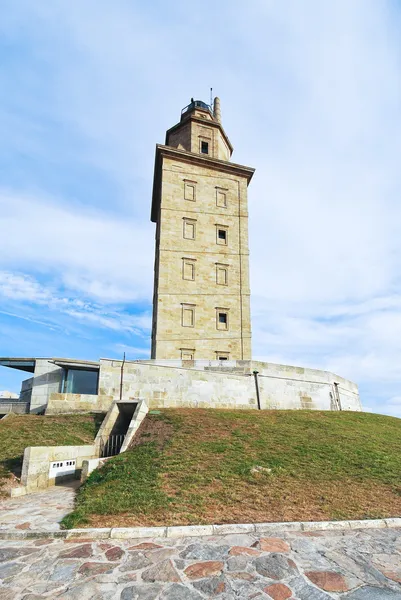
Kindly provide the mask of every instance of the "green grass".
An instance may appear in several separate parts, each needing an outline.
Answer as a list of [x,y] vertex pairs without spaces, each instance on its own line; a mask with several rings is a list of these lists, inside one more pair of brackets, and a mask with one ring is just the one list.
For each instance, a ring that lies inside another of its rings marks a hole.
[[86,414],[51,416],[17,415],[10,414],[6,419],[0,420],[0,491],[5,488],[10,481],[10,477],[13,472],[18,477],[21,470],[24,448],[31,446],[66,445],[78,445],[92,442],[103,419],[104,415]]
[[[158,415],[148,415],[139,431],[140,443],[125,453],[108,461],[101,469],[94,472],[79,492],[74,512],[65,518],[64,527],[85,526],[183,524],[202,523],[390,517],[401,515],[401,419],[365,413],[305,411],[246,411],[183,409],[165,409]],[[251,473],[254,466],[264,467],[267,471]]]

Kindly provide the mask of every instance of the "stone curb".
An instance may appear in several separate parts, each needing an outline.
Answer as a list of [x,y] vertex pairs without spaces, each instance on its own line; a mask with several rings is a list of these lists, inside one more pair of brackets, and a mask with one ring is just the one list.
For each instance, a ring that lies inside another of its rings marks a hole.
[[76,529],[51,531],[29,530],[0,530],[0,539],[13,539],[17,540],[42,538],[75,539],[85,538],[96,539],[127,539],[150,538],[167,538],[190,537],[209,536],[235,534],[277,534],[284,531],[298,531],[305,532],[310,531],[349,530],[377,528],[396,528],[401,527],[401,518],[390,518],[386,519],[345,521],[287,522],[247,524],[232,524],[164,527],[101,528]]

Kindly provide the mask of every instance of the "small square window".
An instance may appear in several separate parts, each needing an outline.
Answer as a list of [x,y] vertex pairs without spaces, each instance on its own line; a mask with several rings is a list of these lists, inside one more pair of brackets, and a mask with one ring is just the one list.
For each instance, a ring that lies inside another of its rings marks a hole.
[[194,220],[188,219],[184,219],[183,224],[183,237],[186,239],[195,239],[196,231],[196,221]]
[[229,326],[228,313],[228,309],[220,308],[216,308],[216,325],[217,329],[222,330],[228,330]]
[[216,240],[218,244],[223,245],[227,245],[228,235],[228,231],[227,229],[220,226],[217,226],[217,238]]
[[216,266],[216,283],[220,285],[228,285],[228,267],[224,265],[218,264]]
[[209,143],[204,141],[201,141],[201,153],[204,154],[208,154],[209,152]]
[[227,200],[226,191],[221,190],[217,189],[216,192],[216,204],[218,207],[227,208]]
[[181,349],[181,359],[184,360],[188,360],[193,361],[194,359],[195,354],[195,350],[193,349]]
[[184,199],[190,201],[194,201],[196,200],[195,191],[195,183],[192,183],[184,182]]
[[182,275],[183,279],[190,280],[195,280],[195,263],[193,260],[187,259],[183,259]]
[[194,327],[195,323],[195,307],[192,305],[187,305],[183,304],[182,307],[182,326],[185,327]]

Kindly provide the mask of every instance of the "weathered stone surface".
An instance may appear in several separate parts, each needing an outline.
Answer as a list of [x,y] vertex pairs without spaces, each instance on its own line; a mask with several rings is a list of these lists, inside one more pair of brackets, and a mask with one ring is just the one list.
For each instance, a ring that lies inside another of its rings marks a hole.
[[282,579],[291,574],[295,574],[297,570],[293,562],[289,560],[281,554],[270,554],[270,555],[261,557],[254,560],[253,563],[258,573],[265,577],[277,580]]
[[149,550],[163,547],[158,544],[157,544],[150,542],[144,542],[133,546],[129,546],[128,550]]
[[253,548],[237,546],[235,546],[230,549],[229,554],[229,555],[236,556],[241,555],[256,556],[260,556],[261,552]]
[[163,586],[159,584],[139,584],[124,588],[120,595],[121,600],[155,600],[158,596]]
[[60,595],[56,596],[62,600],[110,600],[115,597],[115,583],[102,584],[93,580],[80,584],[69,588]]
[[[87,535],[68,544],[62,539],[54,539],[51,544],[36,545],[37,540],[31,539],[16,541],[6,540],[0,541],[2,556],[8,560],[0,564],[0,572],[5,578],[0,588],[0,600],[11,600],[9,591],[12,590],[12,600],[22,600],[24,595],[65,600],[120,600],[121,593],[134,600],[150,600],[215,598],[219,600],[262,600],[269,597],[273,600],[285,599],[292,590],[291,600],[392,600],[401,600],[401,590],[396,581],[400,565],[401,531],[380,528],[346,532],[331,530],[316,538],[300,536],[298,532],[287,532],[285,542],[291,545],[293,553],[273,553],[259,549],[260,540],[259,536],[250,536],[246,543],[227,543],[233,536],[211,536],[196,539],[146,539],[144,548],[138,548],[139,542],[118,540],[103,543],[88,541]],[[210,559],[186,558],[192,556],[213,555],[212,548],[218,557]],[[87,558],[88,547],[92,547],[95,558]],[[111,557],[121,556],[113,561],[107,560],[107,551]],[[59,555],[73,552],[73,556],[59,558]],[[248,550],[260,551],[260,556],[254,556]],[[347,591],[333,591],[343,589],[344,580],[348,586]],[[145,571],[150,579],[141,580]],[[321,568],[320,564],[328,564],[329,568]],[[318,566],[311,568],[315,561]]]
[[[0,587],[0,600],[14,600],[17,596],[17,591],[14,589],[2,587],[1,589]],[[40,600],[41,600],[41,597],[37,596],[34,597],[36,598],[40,598]]]
[[223,577],[214,577],[210,578],[207,578],[195,581],[192,582],[192,585],[197,589],[209,597],[216,596],[222,593],[226,590],[226,585]]
[[15,575],[21,571],[21,564],[12,562],[7,564],[0,566],[0,579],[6,579]]
[[288,585],[292,590],[294,595],[300,600],[328,600],[332,598],[332,596],[308,584],[302,577],[297,577],[289,580]]
[[92,548],[91,544],[83,544],[69,550],[64,551],[59,554],[59,558],[88,558],[93,555]]
[[229,577],[234,579],[238,579],[248,581],[253,581],[257,578],[255,576],[245,571],[241,571],[243,572],[230,572],[226,574]]
[[112,571],[113,567],[112,565],[98,562],[85,562],[79,569],[79,573],[88,576],[98,575],[104,573]]
[[127,562],[126,562],[120,567],[120,571],[124,572],[127,571],[132,571],[141,569],[148,566],[152,564],[150,560],[140,552],[132,553],[132,554]]
[[290,547],[287,542],[282,539],[278,538],[260,538],[260,550],[267,552],[272,552],[285,553],[290,551]]
[[175,555],[177,553],[176,552],[175,548],[159,548],[161,549],[156,549],[145,552],[145,556],[153,563],[159,562],[163,560],[165,560]]
[[28,555],[39,551],[35,548],[4,548],[0,550],[0,562],[3,562],[16,559],[20,557]]
[[54,540],[52,539],[39,539],[34,541],[34,546],[41,546],[48,545],[54,542]]
[[142,579],[145,581],[155,582],[159,581],[166,582],[179,582],[180,579],[176,570],[173,565],[171,560],[165,560],[151,567],[142,573]]
[[160,596],[161,600],[202,600],[202,596],[195,591],[190,589],[183,585],[177,584],[173,584],[173,585],[165,589]]
[[205,577],[210,577],[220,575],[224,567],[224,563],[220,561],[206,561],[204,562],[196,563],[189,566],[184,570],[186,576],[191,579],[199,579]]
[[249,563],[253,557],[251,557],[247,555],[239,555],[241,556],[236,556],[230,557],[227,561],[227,567],[228,571],[241,571],[246,570]]
[[398,583],[401,583],[401,572],[399,571],[393,571],[385,569],[382,570],[383,575],[388,578]]
[[340,574],[336,572],[328,571],[309,571],[304,574],[315,584],[315,585],[322,589],[326,591],[339,592],[344,592],[349,590],[345,578]]
[[67,559],[58,562],[53,572],[50,577],[50,581],[56,581],[69,583],[73,578],[76,571],[79,568],[80,564],[77,560],[72,561]]
[[31,523],[29,522],[25,522],[20,524],[19,524],[15,526],[16,529],[21,530],[26,530],[30,529]]
[[106,551],[105,555],[108,561],[117,561],[124,555],[124,551],[119,547],[118,546],[114,546]]
[[274,600],[286,600],[292,597],[292,593],[291,589],[284,584],[278,583],[267,586],[264,590],[268,595],[270,597]]
[[180,553],[180,557],[189,560],[220,560],[228,556],[229,546],[222,545],[216,546],[209,544],[194,543],[188,546],[185,550]]
[[401,600],[401,592],[391,590],[377,587],[369,586],[364,586],[352,592],[341,597],[347,600]]

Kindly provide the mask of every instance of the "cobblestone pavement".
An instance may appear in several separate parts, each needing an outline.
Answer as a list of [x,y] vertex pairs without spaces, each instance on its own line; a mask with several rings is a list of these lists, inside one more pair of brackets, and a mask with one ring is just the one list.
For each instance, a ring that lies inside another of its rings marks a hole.
[[43,492],[37,493],[15,498],[8,498],[0,501],[0,530],[9,530],[16,529],[18,530],[55,531],[60,529],[59,522],[64,516],[72,511],[75,495],[75,491],[79,483],[75,481],[64,485],[52,487]]
[[244,599],[303,600],[345,599],[350,600],[401,600],[401,529],[371,529],[340,531],[282,533],[280,537],[263,537],[245,534],[194,538],[137,540],[46,539],[0,540],[0,600],[38,600],[44,598],[60,598],[64,600],[117,599],[122,600],[201,600],[209,597],[218,600]]

